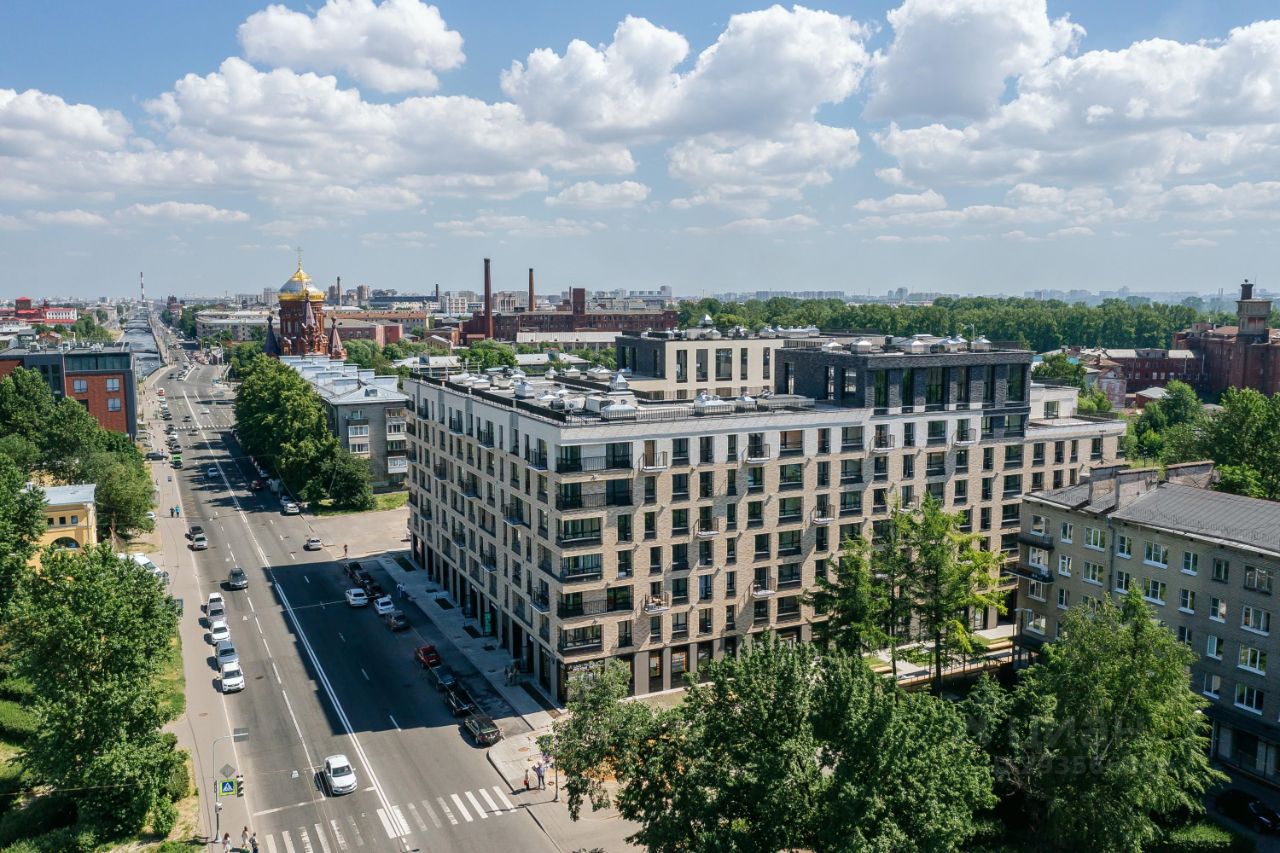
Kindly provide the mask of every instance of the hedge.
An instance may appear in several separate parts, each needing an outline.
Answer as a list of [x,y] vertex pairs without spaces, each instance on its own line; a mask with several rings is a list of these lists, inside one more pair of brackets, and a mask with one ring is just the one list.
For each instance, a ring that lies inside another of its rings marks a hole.
[[1152,848],[1152,853],[1250,853],[1255,850],[1254,841],[1209,819],[1204,819],[1198,822],[1169,830],[1161,841]]
[[0,739],[8,740],[20,743],[36,732],[36,721],[34,716],[27,708],[12,700],[0,699]]

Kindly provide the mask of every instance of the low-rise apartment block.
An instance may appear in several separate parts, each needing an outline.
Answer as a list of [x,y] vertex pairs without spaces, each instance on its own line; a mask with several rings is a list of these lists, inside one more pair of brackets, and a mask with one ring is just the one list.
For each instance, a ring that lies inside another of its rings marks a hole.
[[1018,643],[1033,653],[1057,637],[1061,618],[1068,607],[1139,588],[1157,618],[1198,656],[1190,671],[1191,688],[1209,698],[1213,754],[1223,761],[1273,784],[1280,784],[1280,685],[1276,678],[1280,659],[1280,623],[1273,633],[1271,619],[1276,610],[1274,580],[1280,572],[1280,503],[1213,491],[1211,463],[1168,466],[1163,479],[1157,469],[1124,470],[1118,466],[1095,469],[1088,480],[1069,487],[1032,493],[1024,498],[1020,533]]
[[[681,687],[683,675],[736,650],[751,636],[767,630],[789,639],[809,640],[814,614],[801,597],[834,564],[844,538],[871,537],[898,501],[912,506],[929,493],[963,517],[965,529],[984,534],[988,547],[1016,555],[1020,497],[1026,489],[1073,484],[1088,467],[1115,460],[1124,423],[1075,415],[1075,391],[1030,384],[1031,353],[939,338],[867,339],[846,343],[808,337],[742,340],[749,362],[742,380],[757,393],[718,397],[712,384],[692,399],[677,399],[662,368],[641,376],[651,341],[661,364],[676,365],[687,336],[620,336],[618,361],[638,365],[630,379],[622,370],[601,382],[600,371],[417,376],[404,383],[411,400],[410,500],[412,552],[487,635],[494,636],[550,695],[560,697],[573,670],[612,657],[630,667],[635,694]],[[995,610],[970,614],[975,626],[995,625]],[[707,338],[708,377],[715,368],[717,341]],[[699,343],[685,362],[696,379]],[[735,376],[742,356],[731,354]]]

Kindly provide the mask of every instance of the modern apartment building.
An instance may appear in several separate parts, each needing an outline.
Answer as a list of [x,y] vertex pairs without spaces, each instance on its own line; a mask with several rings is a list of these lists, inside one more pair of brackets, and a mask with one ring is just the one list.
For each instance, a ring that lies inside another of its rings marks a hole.
[[1109,593],[1118,598],[1137,585],[1158,619],[1198,654],[1190,673],[1192,689],[1212,700],[1205,712],[1212,723],[1212,751],[1217,758],[1273,784],[1280,784],[1280,688],[1274,663],[1280,665],[1280,623],[1274,637],[1270,621],[1275,610],[1273,581],[1280,573],[1280,503],[1213,491],[1211,462],[1169,466],[1163,479],[1157,469],[1126,470],[1118,466],[1095,469],[1087,480],[1066,488],[1032,493],[1024,497],[1020,533],[1018,643],[1033,652],[1056,637],[1062,615],[1071,605],[1098,600]]
[[[742,344],[750,362],[744,382],[758,392],[767,377],[773,390],[727,398],[704,392],[691,400],[671,399],[655,375],[650,393],[635,390],[647,377],[617,373],[605,384],[567,375],[532,377],[521,373],[414,377],[404,383],[411,400],[410,496],[412,552],[487,635],[494,636],[552,696],[563,697],[568,677],[577,668],[611,656],[630,666],[636,694],[682,686],[682,675],[736,650],[752,635],[769,629],[788,639],[809,640],[814,615],[801,596],[832,564],[845,537],[871,536],[898,500],[911,505],[929,493],[966,518],[965,528],[986,534],[988,546],[1016,553],[1020,495],[1025,489],[1074,484],[1083,470],[1115,458],[1123,423],[1075,416],[1075,391],[1030,385],[1031,354],[936,338],[866,340],[847,344],[807,338]],[[661,364],[675,365],[687,338],[653,336]],[[978,626],[994,625],[995,611],[971,614]],[[685,362],[697,378],[697,353]],[[618,348],[641,346],[623,335]]]
[[18,367],[38,370],[57,398],[70,397],[82,403],[104,428],[135,437],[137,425],[134,356],[127,342],[113,344],[65,345],[50,347],[35,345],[0,351],[0,376],[7,375]]
[[353,364],[323,356],[281,356],[281,362],[294,368],[313,387],[323,404],[329,428],[344,448],[369,462],[371,483],[374,489],[403,488],[408,472],[407,411],[408,396],[397,390],[398,375],[378,376],[371,370],[364,370]]

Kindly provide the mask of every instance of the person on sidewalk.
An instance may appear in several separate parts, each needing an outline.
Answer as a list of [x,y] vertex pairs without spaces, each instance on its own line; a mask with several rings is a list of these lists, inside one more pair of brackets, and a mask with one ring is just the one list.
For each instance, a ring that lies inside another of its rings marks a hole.
[[524,787],[527,793],[530,789],[529,769],[526,767],[524,775]]
[[225,832],[222,841],[223,849],[223,853],[230,853],[231,847],[231,838],[229,832]]
[[247,825],[242,829],[241,840],[241,850],[248,850],[249,846],[249,835],[250,835]]
[[259,845],[256,836],[256,832],[251,837],[249,842],[251,851],[251,853],[259,853]]
[[545,789],[545,771],[543,763],[538,763],[535,767],[535,772],[537,777],[539,788],[540,790]]

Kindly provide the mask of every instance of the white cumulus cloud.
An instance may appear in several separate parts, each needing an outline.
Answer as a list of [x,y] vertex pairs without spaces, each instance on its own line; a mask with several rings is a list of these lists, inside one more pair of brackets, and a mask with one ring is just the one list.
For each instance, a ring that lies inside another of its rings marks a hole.
[[170,201],[151,204],[135,204],[120,211],[119,216],[132,219],[198,222],[203,223],[226,223],[247,222],[250,217],[248,213],[237,210],[218,208],[208,204]]
[[583,181],[566,187],[554,196],[547,197],[544,202],[549,206],[560,206],[590,209],[628,208],[644,202],[650,194],[649,186],[633,181],[604,184],[594,181]]
[[106,225],[108,220],[100,214],[78,208],[76,209],[49,211],[34,211],[29,214],[29,219],[40,224],[51,225],[65,225],[85,227],[94,227]]
[[882,199],[865,199],[858,202],[854,205],[856,210],[874,213],[946,209],[947,204],[944,197],[936,191],[931,189],[920,193],[897,193]]

